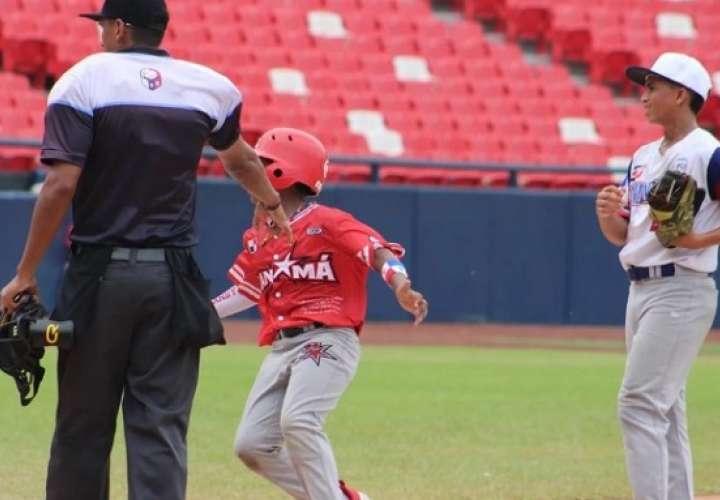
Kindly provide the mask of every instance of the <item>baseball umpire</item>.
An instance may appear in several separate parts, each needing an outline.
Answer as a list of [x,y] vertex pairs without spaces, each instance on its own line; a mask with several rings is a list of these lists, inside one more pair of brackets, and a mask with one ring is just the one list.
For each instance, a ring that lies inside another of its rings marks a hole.
[[2,305],[7,312],[16,308],[15,298],[25,291],[36,292],[35,271],[72,202],[74,221],[70,261],[53,317],[75,321],[75,345],[69,350],[61,350],[58,363],[59,397],[47,481],[47,500],[95,500],[108,499],[110,454],[121,400],[126,435],[129,499],[177,500],[186,497],[186,433],[198,375],[199,348],[224,342],[221,325],[209,298],[208,284],[192,255],[197,238],[194,228],[197,163],[206,142],[216,148],[227,170],[244,186],[274,222],[273,231],[292,234],[277,192],[273,189],[255,152],[239,137],[240,93],[228,79],[205,67],[171,58],[160,46],[169,18],[164,0],[107,0],[99,13],[82,15],[98,22],[104,53],[92,55],[71,68],[56,84],[49,95],[41,160],[51,167],[35,208],[27,242],[14,279],[2,290]]
[[597,195],[596,210],[602,232],[609,241],[621,247],[620,260],[630,279],[626,318],[627,363],[618,401],[618,411],[623,430],[627,470],[635,500],[693,500],[692,461],[687,427],[685,386],[688,374],[714,319],[717,303],[716,285],[711,275],[717,268],[720,234],[720,142],[706,131],[698,128],[696,116],[709,94],[711,83],[708,73],[699,61],[684,54],[664,53],[651,68],[632,67],[627,70],[628,77],[645,88],[641,99],[648,121],[663,127],[663,137],[638,149],[632,157],[624,187],[608,186]]

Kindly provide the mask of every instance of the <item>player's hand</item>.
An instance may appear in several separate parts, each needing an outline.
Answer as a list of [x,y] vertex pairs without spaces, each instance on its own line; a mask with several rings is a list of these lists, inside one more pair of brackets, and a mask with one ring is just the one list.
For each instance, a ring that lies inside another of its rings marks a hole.
[[612,185],[608,185],[599,192],[596,199],[596,212],[599,218],[607,218],[616,215],[622,207],[622,201],[624,193],[618,186]]
[[5,312],[13,312],[19,304],[14,300],[24,292],[28,292],[34,295],[37,295],[37,283],[34,276],[26,279],[15,276],[2,290],[0,293],[0,309]]
[[705,242],[705,239],[702,234],[692,232],[690,233],[679,237],[672,241],[672,245],[676,247],[684,248],[689,249],[701,249],[710,245]]
[[424,320],[428,313],[428,303],[421,293],[416,291],[411,288],[411,282],[406,280],[394,291],[398,302],[402,308],[414,316],[414,324],[418,325]]
[[280,236],[285,236],[290,244],[294,243],[294,239],[290,222],[281,204],[273,210],[269,210],[260,203],[256,203],[253,221],[253,226],[261,236],[260,241],[261,246],[265,244],[270,238],[276,238]]

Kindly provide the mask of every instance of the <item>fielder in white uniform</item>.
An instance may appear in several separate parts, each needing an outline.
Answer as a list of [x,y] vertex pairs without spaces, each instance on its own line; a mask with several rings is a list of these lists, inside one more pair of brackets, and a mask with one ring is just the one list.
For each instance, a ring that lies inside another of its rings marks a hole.
[[[717,290],[711,274],[716,270],[720,235],[720,141],[698,126],[696,117],[711,89],[711,78],[699,61],[683,54],[664,53],[651,68],[630,67],[626,72],[629,78],[645,87],[641,100],[649,122],[660,125],[664,133],[662,138],[641,147],[634,154],[623,187],[607,186],[597,195],[596,210],[601,230],[610,242],[622,247],[620,260],[630,279],[626,319],[627,364],[618,400],[618,412],[623,431],[627,470],[635,500],[693,500],[692,461],[687,427],[685,389],[688,373],[716,316]],[[667,169],[691,174],[698,186],[701,203],[695,217],[693,232],[674,241],[674,248],[664,248],[654,234],[647,198],[649,191]]]

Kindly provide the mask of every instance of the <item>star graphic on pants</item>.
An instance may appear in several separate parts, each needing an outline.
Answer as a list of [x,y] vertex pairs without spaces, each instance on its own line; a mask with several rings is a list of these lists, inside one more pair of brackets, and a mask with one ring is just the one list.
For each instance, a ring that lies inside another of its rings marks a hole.
[[298,357],[296,362],[300,362],[306,359],[310,359],[315,362],[316,366],[320,366],[321,359],[325,358],[326,359],[337,360],[337,357],[329,352],[333,345],[324,344],[317,342],[311,342],[303,346],[303,352]]

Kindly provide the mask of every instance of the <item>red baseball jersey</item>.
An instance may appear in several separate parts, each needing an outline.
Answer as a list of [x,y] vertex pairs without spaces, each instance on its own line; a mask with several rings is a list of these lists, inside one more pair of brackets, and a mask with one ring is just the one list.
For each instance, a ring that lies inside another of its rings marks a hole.
[[263,246],[254,227],[245,232],[243,240],[244,248],[229,271],[229,277],[240,292],[258,304],[263,322],[258,341],[261,346],[273,343],[278,329],[318,322],[329,326],[354,328],[359,334],[365,319],[367,305],[366,281],[378,248],[387,248],[400,258],[405,251],[399,244],[387,242],[379,233],[344,211],[313,203],[296,214],[291,221],[295,242],[291,245],[285,238],[270,239]]

